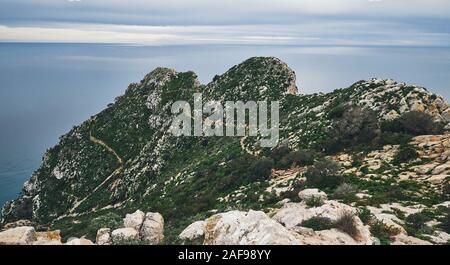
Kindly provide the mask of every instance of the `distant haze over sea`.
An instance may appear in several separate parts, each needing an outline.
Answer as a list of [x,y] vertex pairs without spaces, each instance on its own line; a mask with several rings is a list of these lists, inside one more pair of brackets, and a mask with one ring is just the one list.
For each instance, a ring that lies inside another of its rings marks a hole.
[[46,149],[56,144],[59,136],[67,132],[72,126],[80,123],[100,111],[126,90],[128,83],[140,81],[146,73],[159,66],[171,67],[179,71],[191,70],[196,72],[202,82],[208,83],[216,73],[220,73],[250,57],[257,56],[275,56],[286,62],[297,74],[297,84],[301,93],[328,92],[338,88],[347,87],[357,81],[374,77],[392,78],[398,81],[424,86],[433,92],[442,95],[448,100],[450,96],[450,48],[373,47],[317,46],[302,46],[288,45],[270,46],[258,45],[248,46],[242,45],[149,46],[93,44],[40,44],[0,43],[0,204],[17,196],[24,182],[39,165],[42,156]]

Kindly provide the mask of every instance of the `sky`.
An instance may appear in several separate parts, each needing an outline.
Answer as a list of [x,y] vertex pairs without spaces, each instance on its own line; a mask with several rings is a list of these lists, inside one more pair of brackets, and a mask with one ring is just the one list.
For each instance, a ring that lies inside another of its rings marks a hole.
[[0,0],[0,41],[5,42],[120,43],[154,45],[212,44],[317,45],[362,46],[449,46],[450,1],[446,0],[281,0],[213,0],[167,0],[161,1],[143,0]]

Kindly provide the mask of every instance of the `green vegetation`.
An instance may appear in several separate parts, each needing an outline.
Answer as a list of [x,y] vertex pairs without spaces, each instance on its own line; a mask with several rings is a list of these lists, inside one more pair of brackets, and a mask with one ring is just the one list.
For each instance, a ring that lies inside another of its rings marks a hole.
[[399,133],[405,135],[411,135],[415,136],[419,135],[438,134],[442,133],[443,127],[441,123],[435,123],[430,115],[423,112],[416,111],[412,111],[403,114],[403,115],[396,119],[391,121],[387,121],[382,124],[382,130],[386,132]]
[[317,217],[313,217],[309,219],[302,222],[301,225],[303,227],[310,228],[316,231],[328,230],[334,228],[334,225],[332,220],[328,218],[319,216]]
[[321,160],[316,162],[315,162],[313,166],[309,167],[305,174],[306,180],[306,186],[311,187],[322,189],[331,189],[335,188],[343,182],[343,179],[339,172],[341,167],[335,162],[328,160]]
[[323,206],[324,202],[322,198],[323,197],[317,196],[313,196],[305,200],[305,204],[309,207],[311,208]]
[[401,232],[400,231],[393,227],[388,226],[383,223],[379,221],[375,221],[377,222],[372,223],[370,227],[370,231],[372,235],[379,239],[381,244],[384,245],[390,245],[392,237],[397,235]]
[[407,163],[412,161],[418,158],[419,156],[418,152],[412,146],[408,145],[404,145],[400,147],[400,149],[394,158],[393,163],[395,165],[399,165],[403,163]]

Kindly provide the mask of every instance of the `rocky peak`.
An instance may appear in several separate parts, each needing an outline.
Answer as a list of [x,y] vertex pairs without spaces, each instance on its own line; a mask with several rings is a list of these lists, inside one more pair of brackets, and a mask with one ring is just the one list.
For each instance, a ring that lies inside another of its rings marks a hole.
[[268,99],[277,100],[281,99],[287,94],[297,94],[296,77],[295,72],[285,63],[279,59],[274,57],[253,57],[240,64],[233,67],[222,75],[216,76],[212,82],[207,85],[206,90],[207,94],[218,99],[233,100],[253,100]]

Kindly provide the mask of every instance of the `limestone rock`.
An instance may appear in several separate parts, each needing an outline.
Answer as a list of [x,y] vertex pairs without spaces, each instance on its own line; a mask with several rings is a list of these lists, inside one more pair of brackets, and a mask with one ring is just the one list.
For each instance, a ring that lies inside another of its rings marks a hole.
[[0,245],[29,245],[33,244],[34,241],[36,241],[36,233],[34,228],[32,227],[16,227],[18,228],[14,228],[1,232],[0,235]]
[[95,244],[91,241],[85,238],[75,238],[71,240],[66,243],[65,245],[82,245],[84,246],[89,245],[93,245]]
[[36,241],[32,243],[35,245],[62,245],[61,239],[60,230],[55,230],[57,231],[38,232],[36,232]]
[[[300,239],[303,245],[359,245],[362,243],[357,241],[347,234],[343,232],[336,229],[327,230],[312,232],[312,234],[304,234],[300,233]],[[371,244],[371,242],[367,242]]]
[[123,241],[132,240],[139,240],[139,232],[137,231],[133,228],[122,228],[114,230],[111,234],[113,244],[119,244],[123,242]]
[[185,229],[183,231],[179,236],[180,239],[186,241],[192,241],[200,238],[204,236],[205,225],[205,221],[198,221],[196,222],[195,222],[190,225]]
[[103,228],[99,230],[98,230],[96,238],[96,244],[99,245],[110,245],[112,242],[111,233],[111,229],[109,228]]
[[158,245],[163,243],[164,239],[164,220],[160,213],[148,213],[145,215],[145,219],[139,232],[141,239],[145,241],[147,243],[151,245]]
[[217,214],[209,218],[205,222],[205,239],[204,244],[209,245],[296,245],[301,243],[294,233],[286,228],[276,221],[271,219],[263,212],[250,210],[249,212],[233,211]]
[[442,231],[436,231],[431,235],[427,235],[425,236],[429,238],[429,240],[437,244],[447,244],[449,241],[450,243],[450,234],[446,233]]
[[327,200],[327,194],[317,189],[306,189],[301,191],[300,191],[298,195],[303,201],[305,201],[315,197],[321,198],[323,201]]
[[124,219],[124,224],[125,228],[132,228],[138,231],[140,230],[145,218],[145,214],[142,211],[138,210],[135,213],[131,214],[127,214],[125,218]]
[[[328,218],[333,221],[339,220],[343,213],[350,213],[355,214],[355,225],[358,231],[358,238],[357,243],[354,239],[354,243],[371,245],[373,242],[372,237],[369,230],[356,215],[357,209],[347,205],[334,201],[326,201],[323,206],[310,208],[304,203],[288,203],[273,216],[273,219],[279,222],[288,228],[293,229],[300,226],[305,221],[318,216]],[[315,233],[319,235],[324,234],[321,231]],[[330,232],[326,232],[329,237],[332,233]],[[335,242],[341,242],[334,237]]]
[[393,242],[390,244],[395,245],[431,245],[431,243],[427,241],[426,241],[413,237],[403,234],[399,234],[393,238]]

